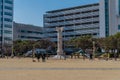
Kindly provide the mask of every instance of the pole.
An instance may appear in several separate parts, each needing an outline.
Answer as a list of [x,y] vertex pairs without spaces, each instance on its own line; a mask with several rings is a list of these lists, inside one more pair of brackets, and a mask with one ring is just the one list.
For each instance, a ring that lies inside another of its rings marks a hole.
[[56,27],[56,31],[58,32],[57,35],[57,41],[58,39],[57,44],[57,55],[53,58],[58,59],[64,59],[65,55],[64,57],[63,49],[62,45],[63,46],[62,38],[63,40],[62,35],[63,27]]
[[93,57],[95,60],[95,41],[93,41]]

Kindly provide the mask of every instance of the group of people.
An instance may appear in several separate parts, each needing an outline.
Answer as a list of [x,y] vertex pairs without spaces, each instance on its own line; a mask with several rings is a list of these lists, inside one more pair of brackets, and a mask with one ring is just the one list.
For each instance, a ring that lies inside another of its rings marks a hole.
[[35,58],[36,57],[39,63],[40,59],[41,58],[42,58],[42,62],[45,62],[46,58],[46,54],[35,54]]

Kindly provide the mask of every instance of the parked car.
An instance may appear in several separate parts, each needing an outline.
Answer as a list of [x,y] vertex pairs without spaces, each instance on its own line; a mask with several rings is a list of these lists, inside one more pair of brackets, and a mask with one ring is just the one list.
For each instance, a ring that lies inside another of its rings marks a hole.
[[72,48],[71,48],[66,48],[63,50],[66,55],[70,55],[75,52],[74,51]]
[[45,49],[35,49],[32,51],[33,50],[27,51],[27,54],[26,52],[25,57],[30,57],[34,54],[32,53],[37,54],[47,54],[47,53]]
[[34,54],[32,53],[39,54],[47,54],[48,56],[52,55],[56,55],[58,53],[56,51],[52,50],[40,49],[35,49],[34,51],[30,50],[31,51],[26,51],[28,52],[24,55],[27,57],[30,57]]

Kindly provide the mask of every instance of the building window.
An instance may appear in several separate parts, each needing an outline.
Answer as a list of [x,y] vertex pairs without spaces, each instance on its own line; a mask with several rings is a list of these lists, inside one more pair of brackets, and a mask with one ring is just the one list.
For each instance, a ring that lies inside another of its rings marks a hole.
[[5,9],[12,10],[13,10],[13,8],[8,6],[5,6]]
[[105,23],[106,29],[105,27],[106,32],[105,30],[106,36],[107,38],[109,35],[109,0],[105,0]]
[[10,37],[4,37],[4,40],[11,41],[12,41],[12,38]]
[[4,15],[12,16],[12,13],[8,12],[4,12]]
[[118,3],[119,7],[118,5],[119,14],[120,16],[120,0],[118,2]]
[[24,30],[19,31],[22,33],[23,33],[27,32]]
[[3,19],[5,20],[3,21],[12,22],[12,19],[6,18]]
[[120,25],[118,25],[118,30],[120,30]]
[[8,28],[12,28],[12,25],[5,24],[4,27]]
[[4,3],[13,4],[13,1],[7,0],[4,1],[6,2]]
[[2,34],[2,30],[0,30],[0,34]]
[[4,33],[8,34],[12,34],[12,31],[6,30],[4,30]]

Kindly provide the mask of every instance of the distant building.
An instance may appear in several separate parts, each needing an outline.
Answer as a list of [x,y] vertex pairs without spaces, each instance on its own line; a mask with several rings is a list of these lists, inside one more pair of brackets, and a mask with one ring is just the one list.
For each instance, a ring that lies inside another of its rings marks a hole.
[[63,34],[63,39],[64,41],[68,40],[72,38],[74,38],[85,35],[91,35],[95,37],[99,37],[99,4],[97,3],[93,4],[91,4],[80,6],[68,8],[56,10],[46,12],[46,14],[44,16],[44,24],[45,32],[47,33],[44,35],[52,41],[56,42],[57,40],[57,36],[56,27],[64,27]]
[[13,10],[14,6],[13,8],[14,2],[14,0],[0,0],[0,52],[5,46],[6,45],[10,45],[8,46],[12,48],[13,34]]
[[108,37],[108,36],[116,34],[118,32],[120,32],[120,0],[98,0],[101,2],[97,3],[91,4],[79,6],[68,8],[60,9],[56,10],[48,11],[44,14],[44,22],[45,34],[46,38],[50,39],[52,41],[56,42],[57,40],[57,36],[56,27],[64,27],[63,35],[64,39],[63,39],[64,41],[69,40],[72,38],[74,38],[86,35],[92,35],[92,36],[97,38],[100,37]]
[[39,40],[43,38],[43,28],[38,26],[31,25],[27,24],[15,23],[14,24],[13,32],[14,30],[13,35],[14,33],[14,38],[13,36],[14,41],[17,40]]

